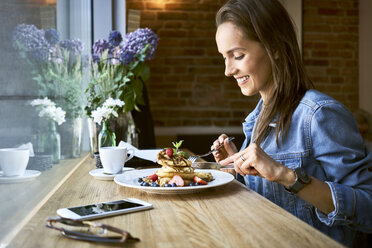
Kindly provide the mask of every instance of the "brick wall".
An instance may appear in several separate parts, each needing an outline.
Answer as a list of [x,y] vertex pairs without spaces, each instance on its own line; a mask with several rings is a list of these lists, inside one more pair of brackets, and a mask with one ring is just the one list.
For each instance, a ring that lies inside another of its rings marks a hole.
[[[235,82],[224,77],[224,64],[221,56],[217,51],[215,40],[215,30],[214,15],[224,1],[220,0],[127,0],[127,8],[142,10],[141,27],[149,27],[157,33],[160,39],[155,59],[149,63],[152,75],[148,83],[150,102],[156,127],[193,126],[210,126],[223,127],[240,126],[246,114],[250,112],[257,102],[258,97],[244,97]],[[303,35],[304,47],[303,51],[305,64],[315,84],[316,88],[336,98],[352,109],[358,107],[358,0],[303,0],[304,18]]]
[[358,43],[359,11],[358,0],[335,0],[331,1],[317,0],[304,0],[303,37],[304,42],[303,46],[305,64],[317,89],[318,89],[332,96],[343,103],[352,110],[358,108]]

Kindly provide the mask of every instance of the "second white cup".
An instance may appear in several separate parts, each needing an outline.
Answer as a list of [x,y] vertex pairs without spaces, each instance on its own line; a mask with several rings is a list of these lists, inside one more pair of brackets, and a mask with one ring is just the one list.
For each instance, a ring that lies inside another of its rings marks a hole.
[[[104,173],[111,174],[116,174],[121,172],[124,166],[126,161],[130,160],[134,155],[135,150],[133,149],[128,149],[124,147],[103,147],[99,148],[100,159],[103,167]],[[131,153],[127,152],[131,151]]]

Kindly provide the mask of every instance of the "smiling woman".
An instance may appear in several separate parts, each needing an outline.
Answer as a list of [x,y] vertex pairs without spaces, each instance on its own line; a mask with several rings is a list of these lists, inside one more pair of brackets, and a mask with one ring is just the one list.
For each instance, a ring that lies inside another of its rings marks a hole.
[[229,77],[233,76],[237,81],[243,95],[252,96],[260,92],[263,98],[265,99],[273,86],[269,80],[273,80],[270,78],[271,72],[270,59],[266,52],[260,43],[255,41],[249,40],[245,38],[243,32],[233,24],[229,22],[227,22],[220,25],[216,34],[216,40],[219,52],[221,53],[225,61],[225,75]]
[[248,97],[257,94],[261,97],[256,107],[245,119],[243,130],[246,138],[239,152],[233,142],[228,142],[227,134],[222,134],[212,143],[214,148],[223,144],[223,147],[214,154],[216,161],[223,165],[233,164],[237,174],[237,179],[250,188],[331,237],[348,246],[355,244],[355,235],[357,231],[372,232],[372,218],[367,210],[372,203],[372,175],[368,170],[372,165],[372,153],[367,150],[351,112],[336,100],[314,89],[304,67],[296,38],[295,30],[287,12],[278,0],[229,0],[221,7],[216,16],[217,31],[216,38],[218,50],[225,59],[225,74],[229,77],[234,77],[243,94]]

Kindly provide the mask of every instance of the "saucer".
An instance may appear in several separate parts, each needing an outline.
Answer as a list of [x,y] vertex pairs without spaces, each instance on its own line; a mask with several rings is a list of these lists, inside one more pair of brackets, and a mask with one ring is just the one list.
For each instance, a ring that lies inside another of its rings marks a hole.
[[108,174],[104,173],[104,169],[103,168],[91,170],[89,173],[90,175],[99,180],[114,180],[114,177],[117,175],[121,174],[126,171],[134,170],[134,168],[130,167],[123,167],[123,169],[121,173],[115,174]]
[[4,176],[2,171],[0,171],[0,183],[16,183],[23,182],[31,180],[35,178],[41,174],[41,172],[36,170],[25,170],[24,174],[21,176],[12,176],[10,177]]

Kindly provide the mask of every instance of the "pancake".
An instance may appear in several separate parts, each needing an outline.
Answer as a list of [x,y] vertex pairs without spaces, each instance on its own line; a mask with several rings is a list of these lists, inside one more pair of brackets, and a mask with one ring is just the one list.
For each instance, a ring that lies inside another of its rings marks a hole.
[[208,172],[195,172],[194,174],[200,178],[208,182],[212,181],[213,179],[212,173]]
[[[213,180],[213,177],[211,173],[205,173],[199,172],[195,173],[193,167],[191,167],[192,162],[188,160],[188,155],[184,152],[178,150],[179,145],[174,145],[177,149],[171,148],[164,149],[158,152],[157,157],[157,163],[163,166],[154,173],[158,176],[156,183],[161,187],[163,187],[176,175],[180,176],[184,181],[184,186],[188,186],[194,181],[194,177],[197,176],[202,179],[208,182]],[[145,178],[145,181],[151,184],[152,180]]]
[[184,157],[183,153],[175,154],[171,157],[168,156],[164,150],[161,150],[157,155],[157,163],[163,166],[169,166],[182,167],[191,166],[192,163],[188,159]]
[[192,173],[194,172],[194,168],[192,167],[174,167],[168,166],[164,166],[160,169],[159,170],[165,173]]
[[190,179],[190,180],[194,178],[195,174],[193,172],[191,173],[172,172],[164,172],[160,170],[162,169],[160,169],[155,173],[159,176],[157,177],[164,178],[162,177],[167,178],[171,178],[176,175],[180,176],[181,177],[185,180],[186,179]]

